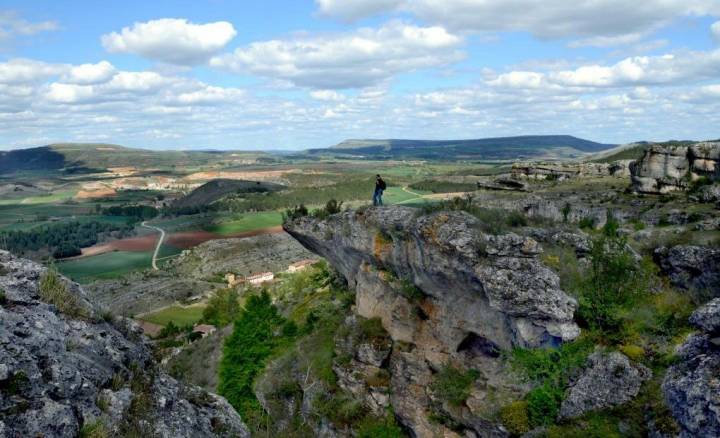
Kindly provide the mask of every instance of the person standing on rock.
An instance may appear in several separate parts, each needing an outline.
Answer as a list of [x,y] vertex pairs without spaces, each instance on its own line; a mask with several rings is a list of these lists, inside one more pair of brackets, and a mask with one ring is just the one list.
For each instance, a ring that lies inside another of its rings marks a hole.
[[386,188],[386,184],[379,174],[376,175],[375,190],[373,196],[373,206],[382,206],[383,204],[382,197],[383,193]]

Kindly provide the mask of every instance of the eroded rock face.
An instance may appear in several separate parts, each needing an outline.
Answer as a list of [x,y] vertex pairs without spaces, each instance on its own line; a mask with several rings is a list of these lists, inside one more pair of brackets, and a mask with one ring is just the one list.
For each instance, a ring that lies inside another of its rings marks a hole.
[[[362,317],[380,316],[391,335],[396,331],[399,339],[410,342],[407,338],[419,330],[394,330],[391,314],[403,306],[386,302],[381,296],[375,297],[387,282],[382,277],[383,270],[418,288],[427,298],[429,312],[438,316],[428,315],[428,320],[438,325],[432,331],[442,345],[457,346],[471,332],[489,339],[503,349],[514,346],[533,347],[574,339],[580,332],[572,318],[577,303],[560,289],[558,276],[538,260],[541,249],[535,240],[511,233],[497,236],[484,234],[477,228],[478,220],[464,212],[443,212],[419,217],[416,209],[400,207],[370,208],[362,212],[346,211],[322,221],[306,217],[286,225],[286,230],[308,248],[329,260],[358,292],[358,310]],[[384,298],[393,294],[381,293]]]
[[[444,417],[453,419],[454,426],[474,436],[505,436],[502,428],[488,420],[502,399],[515,399],[528,389],[512,378],[501,358],[501,351],[515,346],[532,347],[555,344],[576,338],[580,331],[572,319],[577,303],[560,289],[558,276],[538,261],[541,249],[534,239],[511,234],[495,236],[482,233],[475,218],[463,212],[442,212],[420,217],[416,208],[390,207],[344,212],[322,221],[308,217],[286,224],[286,230],[310,250],[326,258],[347,280],[351,289],[356,291],[355,313],[364,318],[378,318],[392,341],[392,350],[388,352],[381,344],[356,346],[346,369],[336,368],[340,384],[348,391],[359,396],[374,410],[380,410],[389,402],[400,422],[417,436],[456,436],[447,425],[430,420],[431,413],[441,412]],[[478,370],[481,376],[471,389],[469,398],[461,407],[436,398],[431,389],[434,374],[448,363]],[[389,372],[389,389],[386,393],[367,386],[367,378],[381,372]]]
[[720,317],[720,299],[716,299],[695,311],[689,321],[701,329],[700,333],[692,335],[677,351],[681,361],[668,369],[662,388],[669,407],[682,429],[680,436],[685,437],[713,437],[720,436],[720,369],[720,338],[718,333]]
[[720,297],[720,250],[708,247],[685,245],[681,245],[670,248],[662,247],[655,250],[654,257],[664,272],[669,276],[672,283],[679,288],[696,291],[711,297]]
[[[155,370],[150,348],[143,340],[138,328],[128,320],[104,320],[99,313],[85,298],[84,292],[78,285],[65,280],[69,293],[78,298],[82,317],[68,315],[40,299],[38,283],[46,268],[27,260],[16,258],[7,252],[0,250],[0,289],[5,293],[0,308],[0,429],[8,437],[42,436],[51,437],[76,437],[83,426],[100,420],[108,433],[122,433],[125,428],[141,425],[146,433],[164,437],[224,436],[249,436],[244,424],[226,400],[193,387],[188,387]],[[141,396],[143,403],[143,420],[137,422]]]
[[597,351],[588,357],[587,366],[580,377],[567,389],[565,398],[561,406],[560,418],[573,418],[581,416],[588,412],[620,405],[628,402],[637,396],[643,382],[651,378],[651,371],[642,365],[638,364],[632,364],[626,356],[618,352],[605,353]]
[[689,182],[703,176],[715,180],[720,179],[720,142],[702,142],[689,146],[653,145],[646,150],[642,158],[635,162],[630,166],[633,188],[636,192],[658,194],[687,189]]

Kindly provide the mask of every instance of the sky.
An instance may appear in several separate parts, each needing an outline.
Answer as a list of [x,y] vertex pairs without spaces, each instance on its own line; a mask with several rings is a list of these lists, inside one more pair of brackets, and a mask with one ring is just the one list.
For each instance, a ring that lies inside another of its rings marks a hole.
[[0,0],[0,149],[23,148],[61,142],[99,142],[154,149],[208,149],[291,150],[330,146],[348,138],[454,139],[522,135],[567,134],[605,143],[720,138],[720,0],[305,0],[266,0],[260,3],[225,0],[166,1]]

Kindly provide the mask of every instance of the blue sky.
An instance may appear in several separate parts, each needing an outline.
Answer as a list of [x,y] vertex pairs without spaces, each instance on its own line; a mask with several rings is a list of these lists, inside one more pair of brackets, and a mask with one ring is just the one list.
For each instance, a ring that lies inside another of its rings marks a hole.
[[297,149],[328,146],[348,138],[413,138],[442,139],[537,134],[569,134],[603,142],[622,143],[640,140],[720,138],[720,2],[716,0],[647,0],[634,4],[621,0],[341,0],[240,2],[232,1],[176,1],[74,2],[4,0],[0,6],[0,150],[67,141],[106,142],[149,148]]

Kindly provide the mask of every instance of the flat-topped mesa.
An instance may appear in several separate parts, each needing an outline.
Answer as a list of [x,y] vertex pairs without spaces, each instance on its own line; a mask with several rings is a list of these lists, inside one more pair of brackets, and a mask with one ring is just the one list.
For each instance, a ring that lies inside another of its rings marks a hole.
[[649,147],[641,158],[630,166],[633,188],[636,192],[647,193],[667,193],[673,191],[684,190],[689,187],[689,183],[703,177],[707,178],[711,181],[720,181],[720,142],[700,142],[690,145],[674,145],[656,144]]
[[326,258],[347,280],[356,291],[357,313],[366,318],[379,317],[394,340],[408,342],[433,353],[425,356],[432,361],[469,353],[493,356],[501,349],[552,345],[575,338],[580,332],[572,318],[577,302],[560,289],[558,276],[539,261],[538,254],[542,251],[535,240],[514,234],[490,235],[480,232],[478,219],[464,212],[440,212],[420,216],[417,209],[396,206],[343,212],[322,220],[304,217],[285,224],[285,229],[308,249]]

